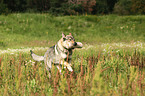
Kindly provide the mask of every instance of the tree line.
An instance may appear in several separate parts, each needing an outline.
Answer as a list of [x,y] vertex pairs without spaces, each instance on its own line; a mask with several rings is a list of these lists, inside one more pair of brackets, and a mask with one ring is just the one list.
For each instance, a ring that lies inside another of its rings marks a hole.
[[110,13],[122,15],[139,14],[145,14],[145,0],[0,0],[0,14],[7,14],[15,12],[47,12],[51,13],[55,15],[69,15],[86,14],[110,14]]

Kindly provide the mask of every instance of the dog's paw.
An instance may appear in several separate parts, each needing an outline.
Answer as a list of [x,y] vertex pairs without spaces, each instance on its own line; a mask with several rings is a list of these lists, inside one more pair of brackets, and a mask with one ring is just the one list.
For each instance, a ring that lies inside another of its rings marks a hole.
[[72,72],[73,70],[71,66],[69,66],[71,65],[67,66],[67,69]]

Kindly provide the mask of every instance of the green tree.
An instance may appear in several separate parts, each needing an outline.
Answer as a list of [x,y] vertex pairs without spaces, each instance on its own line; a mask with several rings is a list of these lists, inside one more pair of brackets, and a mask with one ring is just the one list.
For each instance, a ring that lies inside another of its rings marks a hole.
[[61,14],[64,15],[68,9],[69,5],[68,7],[67,0],[50,0],[50,8],[49,12],[55,15]]
[[107,1],[107,5],[108,9],[107,7],[109,13],[112,13],[113,11],[113,10],[115,3],[119,0],[107,0],[106,3]]
[[104,14],[108,13],[108,11],[107,0],[96,0],[96,4],[93,9],[94,9],[93,13],[96,14],[101,14],[99,13]]
[[132,0],[132,2],[131,11],[135,14],[145,14],[145,0]]
[[93,8],[93,14],[105,14],[112,13],[115,3],[119,0],[96,0],[96,3],[94,7]]
[[131,13],[131,4],[132,4],[131,0],[120,0],[115,4],[114,9],[114,13],[121,15],[127,15]]
[[7,4],[8,9],[12,11],[17,11],[21,12],[26,10],[26,1],[24,0],[5,0],[5,2],[4,0],[5,4]]
[[87,13],[91,14],[93,11],[93,7],[95,6],[96,2],[96,0],[68,0],[69,6],[71,6],[70,9],[78,13]]
[[48,11],[50,8],[50,0],[27,0],[27,6],[28,10],[32,10],[35,11],[33,10],[38,11]]
[[3,0],[1,0],[0,3],[0,15],[3,14],[7,15],[9,12],[9,11],[6,4],[5,5]]

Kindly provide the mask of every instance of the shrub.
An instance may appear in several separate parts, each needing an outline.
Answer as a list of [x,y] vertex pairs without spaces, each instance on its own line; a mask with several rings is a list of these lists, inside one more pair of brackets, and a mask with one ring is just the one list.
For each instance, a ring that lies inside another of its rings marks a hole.
[[68,0],[69,6],[70,6],[70,10],[75,12],[76,13],[87,13],[91,14],[93,10],[94,5],[95,7],[96,1],[97,0]]
[[65,15],[63,14],[65,13],[67,9],[67,5],[66,4],[65,6],[66,0],[60,0],[62,1],[58,0],[50,0],[50,7],[49,12],[54,15],[59,15],[57,14],[61,15]]
[[101,14],[99,13],[104,14],[108,13],[108,9],[107,2],[106,0],[96,0],[96,3],[94,7],[92,8],[94,9],[93,14]]
[[33,12],[38,11],[48,11],[50,8],[50,0],[27,0],[26,5],[27,3],[27,10],[31,12],[32,10],[32,12],[35,11]]
[[9,11],[7,7],[7,5],[2,2],[0,2],[0,16],[2,14],[6,15],[10,12]]
[[120,0],[115,4],[114,9],[114,13],[121,15],[127,15],[131,13],[131,9],[130,11],[131,7],[131,0]]
[[135,14],[145,14],[145,1],[143,0],[132,0],[132,2],[131,11]]

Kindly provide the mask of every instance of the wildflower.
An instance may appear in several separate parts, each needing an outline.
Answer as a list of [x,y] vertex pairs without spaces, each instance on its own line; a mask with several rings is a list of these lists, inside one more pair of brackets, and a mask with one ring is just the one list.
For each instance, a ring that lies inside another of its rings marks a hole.
[[48,35],[48,32],[45,33]]
[[115,51],[118,53],[120,50]]
[[68,29],[71,29],[71,26],[69,26]]
[[104,52],[106,52],[106,49],[103,49]]
[[12,55],[15,53],[10,53]]
[[121,31],[124,27],[120,27]]

